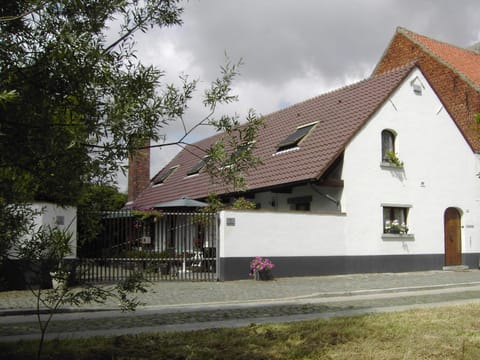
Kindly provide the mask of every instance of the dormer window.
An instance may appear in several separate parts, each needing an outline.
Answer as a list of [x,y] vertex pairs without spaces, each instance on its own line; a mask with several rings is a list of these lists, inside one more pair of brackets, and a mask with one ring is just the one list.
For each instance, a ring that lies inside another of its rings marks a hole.
[[209,156],[205,156],[200,160],[187,172],[187,176],[190,176],[198,174],[205,166],[209,160],[210,158]]
[[278,145],[277,152],[283,151],[297,147],[301,141],[305,138],[314,127],[317,123],[317,122],[309,124],[297,128],[296,131],[288,136]]
[[156,176],[153,180],[153,184],[156,185],[164,183],[179,167],[179,165],[172,167],[166,171],[163,172]]

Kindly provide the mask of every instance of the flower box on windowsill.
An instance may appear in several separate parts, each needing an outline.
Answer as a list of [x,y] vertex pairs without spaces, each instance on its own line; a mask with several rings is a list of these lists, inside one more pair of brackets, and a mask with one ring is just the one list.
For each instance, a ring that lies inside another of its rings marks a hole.
[[413,241],[416,239],[415,238],[414,234],[399,234],[387,233],[383,233],[382,235],[382,239],[385,240],[391,240],[396,241],[394,240],[405,241]]
[[382,169],[383,168],[394,170],[402,170],[404,169],[403,165],[397,165],[393,163],[385,161],[382,161],[380,165]]

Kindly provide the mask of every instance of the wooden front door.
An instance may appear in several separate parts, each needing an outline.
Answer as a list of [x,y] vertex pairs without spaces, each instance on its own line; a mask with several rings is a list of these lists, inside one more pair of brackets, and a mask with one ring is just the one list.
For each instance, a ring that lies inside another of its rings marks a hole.
[[444,230],[445,252],[445,266],[453,266],[462,264],[461,241],[461,219],[460,214],[458,210],[454,208],[448,208],[444,214]]

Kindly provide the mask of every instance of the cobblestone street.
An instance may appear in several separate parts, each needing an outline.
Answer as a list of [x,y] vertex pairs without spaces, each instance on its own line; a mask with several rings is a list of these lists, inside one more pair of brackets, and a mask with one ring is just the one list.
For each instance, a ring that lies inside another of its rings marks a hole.
[[[68,308],[55,315],[49,330],[49,338],[90,336],[173,330],[187,330],[212,327],[239,326],[255,323],[295,321],[326,317],[408,309],[413,307],[442,305],[476,301],[480,301],[480,272],[476,270],[463,271],[440,271],[393,274],[368,274],[299,278],[284,278],[266,282],[249,280],[210,283],[176,282],[153,283],[148,292],[139,298],[144,304],[134,312],[124,313],[118,311],[114,303],[78,308]],[[34,316],[34,297],[29,291],[0,292],[0,339],[4,341],[20,339],[30,339],[38,337],[38,325]]]

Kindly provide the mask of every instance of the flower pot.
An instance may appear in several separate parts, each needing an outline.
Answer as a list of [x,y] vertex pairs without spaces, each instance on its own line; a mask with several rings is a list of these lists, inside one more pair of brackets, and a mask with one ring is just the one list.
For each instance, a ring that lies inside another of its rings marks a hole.
[[254,273],[254,279],[258,281],[264,281],[273,280],[273,275],[270,269],[265,269],[267,270],[261,270]]

